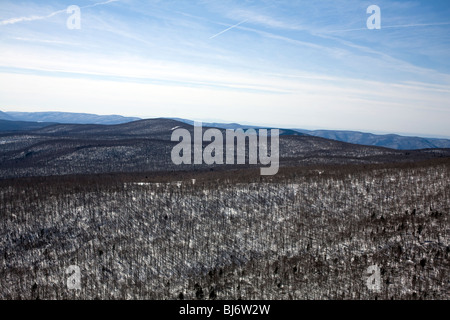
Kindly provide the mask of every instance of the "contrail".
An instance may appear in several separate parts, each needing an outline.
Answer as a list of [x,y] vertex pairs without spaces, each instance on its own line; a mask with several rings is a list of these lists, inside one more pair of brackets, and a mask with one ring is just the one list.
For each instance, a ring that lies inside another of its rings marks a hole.
[[244,20],[224,30],[210,37],[209,39],[212,39],[230,30],[231,29],[232,29],[246,22],[247,21],[249,20],[247,19],[245,20]]
[[[27,17],[11,18],[6,20],[0,21],[0,25],[5,25],[19,23],[17,22],[29,21],[42,20],[47,19],[61,13],[66,13],[66,9],[62,9],[64,10],[59,10],[51,13],[45,16],[33,16]],[[94,7],[100,5],[104,5],[113,2],[120,1],[118,0],[108,0],[108,1],[96,3],[93,4],[80,7],[80,9]]]

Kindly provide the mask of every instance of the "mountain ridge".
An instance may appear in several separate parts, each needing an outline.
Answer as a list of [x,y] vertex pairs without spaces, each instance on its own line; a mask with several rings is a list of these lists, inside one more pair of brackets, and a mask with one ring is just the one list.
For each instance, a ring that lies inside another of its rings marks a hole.
[[[376,146],[399,150],[414,150],[436,148],[450,148],[450,139],[434,138],[426,138],[418,136],[406,136],[395,134],[377,134],[348,130],[310,130],[294,128],[285,129],[304,134],[349,143],[370,146]],[[242,125],[235,123],[203,122],[204,126],[216,127],[225,129],[250,128],[257,129],[270,127],[247,125]],[[191,124],[195,122],[191,120],[178,118],[171,118],[173,119]]]
[[450,139],[427,138],[416,136],[404,136],[396,134],[388,134],[380,135],[356,131],[338,130],[312,130],[292,129],[309,135],[324,137],[324,138],[351,143],[376,146],[382,146],[399,150],[404,150],[438,148],[450,148]]
[[13,120],[15,119],[8,114],[7,113],[0,110],[0,120]]
[[23,112],[10,111],[6,112],[2,112],[0,115],[5,114],[11,118],[3,120],[7,120],[25,121],[40,122],[63,123],[88,124],[117,124],[140,120],[140,118],[136,117],[126,117],[119,115],[101,115],[86,113],[61,112],[57,111],[41,112]]
[[[170,119],[157,118],[115,125],[83,124],[57,124],[34,130],[0,134],[0,179],[36,176],[47,176],[114,173],[121,172],[177,172],[226,171],[238,169],[260,169],[262,165],[250,165],[247,160],[243,165],[229,164],[174,164],[171,158],[171,151],[180,142],[171,140],[172,132],[178,128],[184,128],[194,135],[194,127],[188,124]],[[366,165],[382,163],[409,162],[450,157],[450,149],[430,149],[405,151],[390,149],[384,147],[359,145],[308,135],[287,135],[280,135],[279,141],[280,167],[359,164]],[[211,144],[204,140],[203,147]],[[219,129],[224,134],[225,129]],[[209,128],[205,124],[204,129]]]
[[[450,139],[438,138],[428,138],[417,136],[404,136],[396,134],[376,134],[364,132],[347,130],[310,130],[294,128],[278,128],[280,131],[280,135],[309,135],[353,144],[369,146],[376,146],[399,150],[417,150],[439,148],[450,148]],[[0,132],[10,131],[33,130],[56,124],[84,124],[113,125],[130,123],[145,120],[137,117],[126,117],[118,115],[101,115],[82,113],[58,112],[4,112],[0,111]],[[224,129],[235,129],[240,128],[247,129],[251,128],[256,129],[268,129],[268,127],[249,125],[242,125],[238,123],[203,122],[203,127],[212,127]],[[191,125],[195,124],[193,120],[169,117],[160,119],[170,119]],[[10,124],[8,121],[15,122]]]

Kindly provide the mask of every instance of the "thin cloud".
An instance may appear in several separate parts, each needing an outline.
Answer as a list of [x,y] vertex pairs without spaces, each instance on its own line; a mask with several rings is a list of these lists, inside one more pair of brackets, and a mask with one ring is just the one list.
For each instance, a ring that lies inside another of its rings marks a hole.
[[[283,20],[279,20],[268,15],[261,14],[257,12],[246,10],[234,10],[227,14],[227,18],[233,19],[233,17],[243,19],[249,20],[252,24],[256,24],[261,25],[265,27],[274,29],[295,30],[299,31],[304,29],[297,23],[293,23],[288,21]],[[273,6],[266,6],[260,10],[264,10]]]
[[246,19],[242,21],[222,31],[210,37],[209,39],[212,39],[232,29],[248,21],[248,19]]
[[53,12],[48,15],[44,16],[37,16],[25,17],[13,18],[1,21],[0,20],[0,25],[2,25],[15,24],[20,22],[29,21],[42,20],[50,18],[56,15],[61,13],[66,12],[66,9],[62,10],[60,10]]
[[315,33],[314,35],[322,38],[336,41],[342,45],[359,51],[366,54],[370,54],[381,58],[381,63],[383,63],[386,68],[394,69],[409,73],[418,75],[431,77],[435,80],[439,81],[443,81],[445,83],[450,83],[450,77],[448,74],[429,68],[417,66],[407,61],[396,58],[382,51],[375,50],[371,47],[360,45],[344,39],[340,37],[329,35],[322,33]]
[[[389,26],[385,26],[381,25],[381,29],[396,28],[401,28],[420,27],[436,26],[445,25],[450,25],[450,22],[444,22],[442,23],[431,23],[415,24],[397,25]],[[316,33],[334,33],[347,32],[356,31],[367,30],[367,28],[356,28],[352,29],[337,30],[321,31]]]
[[445,22],[441,23],[436,23],[418,24],[412,24],[402,25],[386,26],[382,26],[382,28],[403,28],[414,27],[431,26],[448,25],[450,25],[450,22]]
[[11,39],[17,40],[20,41],[34,42],[41,43],[52,44],[71,45],[79,45],[79,43],[68,42],[64,41],[56,40],[38,39],[31,38],[17,37],[12,37]]
[[[68,9],[62,9],[64,10],[60,10],[56,11],[44,16],[35,16],[25,17],[11,18],[6,20],[0,21],[0,25],[4,25],[15,24],[21,22],[29,21],[44,20],[52,17],[61,13],[66,13]],[[120,1],[118,0],[110,0],[106,1],[80,7],[81,9],[95,7],[101,5],[105,5],[110,3]]]
[[95,4],[87,5],[80,8],[88,8],[95,7],[101,5],[110,4],[108,3],[117,2],[121,0],[108,0],[108,1],[97,3],[93,3]]

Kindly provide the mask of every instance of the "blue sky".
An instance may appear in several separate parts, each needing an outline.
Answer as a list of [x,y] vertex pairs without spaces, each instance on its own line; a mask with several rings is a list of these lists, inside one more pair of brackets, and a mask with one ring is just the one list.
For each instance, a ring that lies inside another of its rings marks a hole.
[[[0,5],[0,111],[62,111],[149,117],[178,117],[196,120],[234,122],[311,129],[340,129],[382,133],[416,134],[425,136],[450,137],[450,1],[354,1],[350,0],[316,1],[164,1],[110,0],[32,1],[2,1]],[[368,30],[366,8],[374,4],[381,8],[381,30]],[[71,4],[81,7],[81,30],[71,30],[65,25],[69,15],[66,10]]]

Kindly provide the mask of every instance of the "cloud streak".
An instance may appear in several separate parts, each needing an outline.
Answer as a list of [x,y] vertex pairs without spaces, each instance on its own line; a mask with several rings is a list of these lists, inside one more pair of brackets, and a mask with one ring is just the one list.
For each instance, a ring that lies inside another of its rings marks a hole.
[[[407,28],[422,27],[437,26],[446,25],[450,25],[450,22],[445,22],[441,23],[433,23],[413,24],[399,25],[385,26],[381,25],[381,29],[398,28]],[[324,34],[328,33],[332,33],[349,32],[356,31],[367,30],[367,28],[356,28],[352,29],[337,30],[321,31],[316,33],[324,33]]]
[[[47,15],[41,16],[33,16],[25,17],[11,18],[6,20],[0,21],[0,26],[3,25],[7,25],[14,24],[22,22],[30,21],[43,20],[47,19],[62,13],[66,13],[68,9],[61,9],[63,10],[58,10]],[[105,5],[110,3],[120,1],[118,0],[110,0],[106,1],[80,7],[82,9],[95,7],[101,5]]]
[[91,4],[92,5],[87,5],[80,8],[88,8],[95,7],[101,5],[105,5],[113,2],[117,2],[121,0],[109,0],[107,1],[102,2]]
[[0,21],[0,25],[4,25],[15,24],[20,22],[31,21],[42,20],[50,18],[56,15],[61,13],[66,12],[66,9],[62,10],[60,10],[53,12],[48,15],[44,16],[35,16],[25,17],[11,18],[6,20]]
[[21,41],[32,42],[50,44],[71,45],[79,45],[79,43],[75,43],[71,42],[56,40],[41,39],[31,38],[17,37],[13,37],[10,39]]

